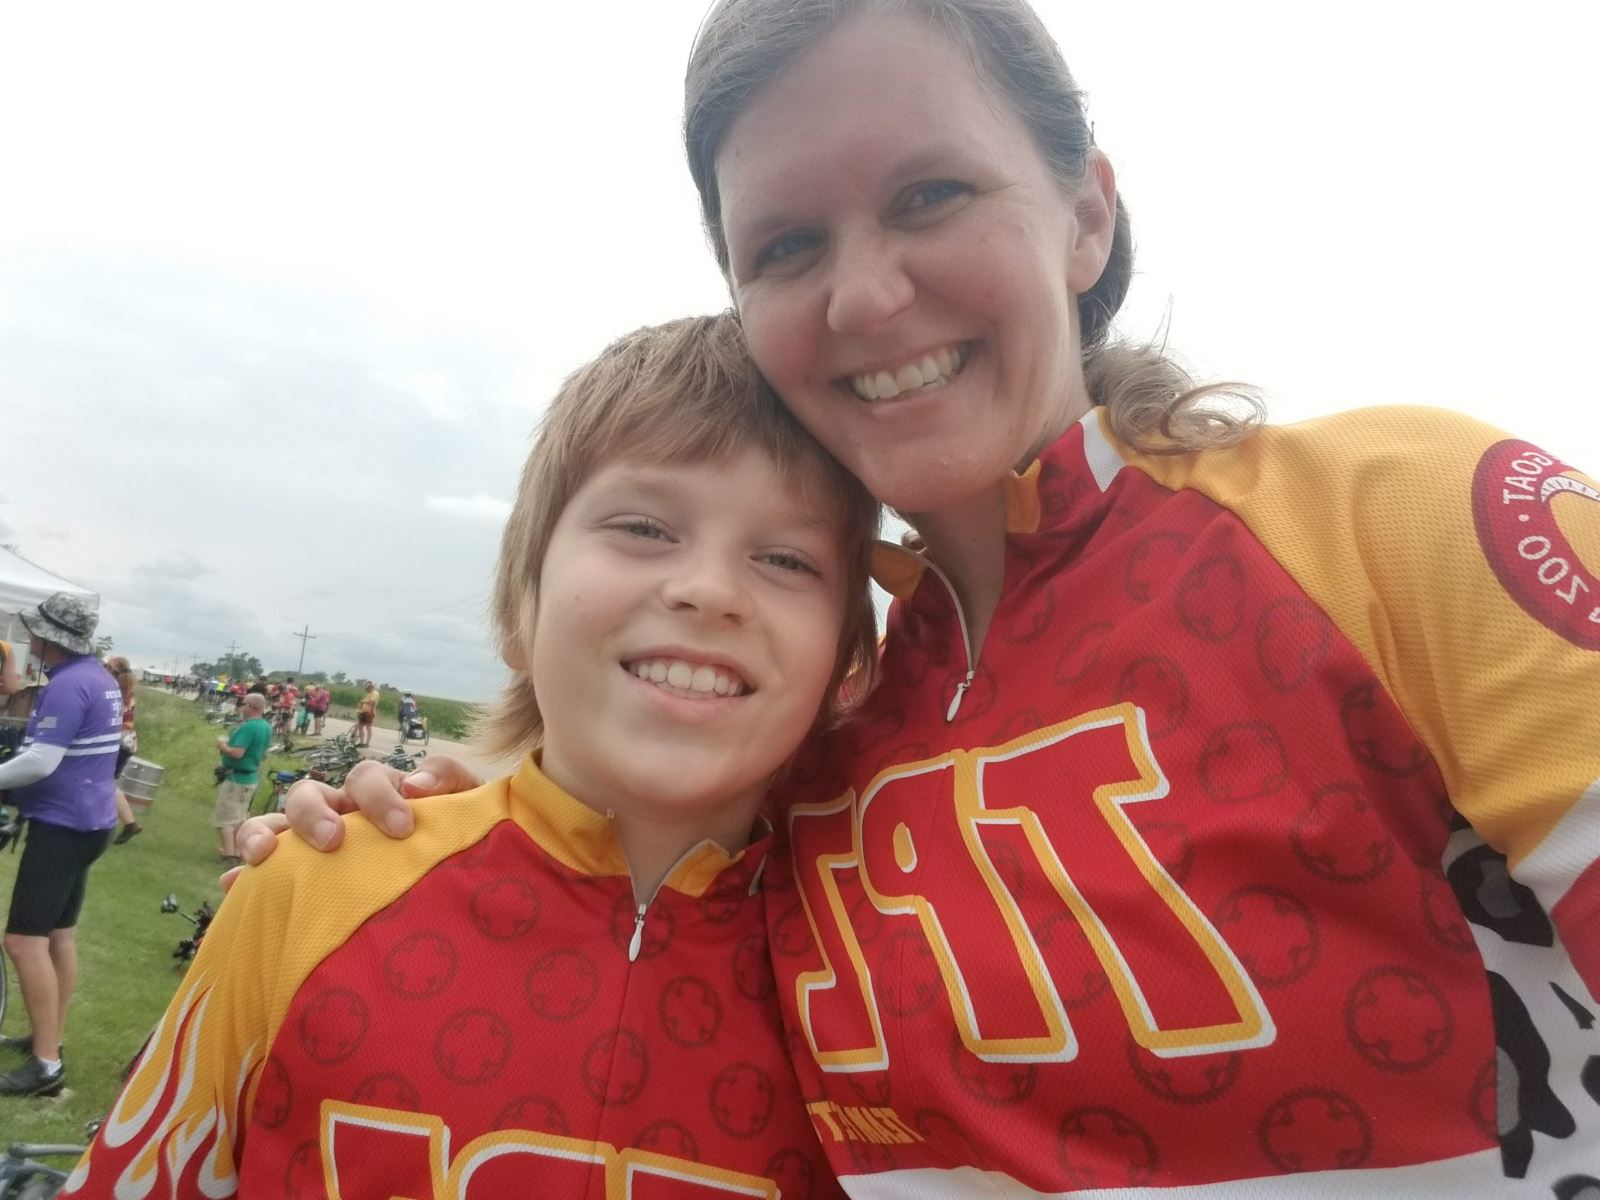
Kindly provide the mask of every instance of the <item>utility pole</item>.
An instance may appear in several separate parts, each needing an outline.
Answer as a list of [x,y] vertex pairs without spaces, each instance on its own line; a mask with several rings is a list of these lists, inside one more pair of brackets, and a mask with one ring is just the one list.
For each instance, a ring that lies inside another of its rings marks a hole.
[[233,677],[236,673],[234,669],[237,650],[237,642],[230,642],[228,649],[228,657],[225,661],[228,668],[227,673]]
[[306,643],[309,640],[315,640],[317,635],[309,635],[309,624],[306,624],[302,632],[290,633],[302,641],[299,663],[296,674],[298,677],[303,674],[303,668]]

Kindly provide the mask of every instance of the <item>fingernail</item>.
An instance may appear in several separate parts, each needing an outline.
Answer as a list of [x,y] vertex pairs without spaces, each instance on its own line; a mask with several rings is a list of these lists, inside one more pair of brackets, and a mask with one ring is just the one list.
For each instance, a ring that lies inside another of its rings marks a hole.
[[317,821],[311,832],[312,844],[319,848],[326,847],[335,834],[338,822],[333,818],[323,818]]
[[424,769],[416,772],[407,777],[407,783],[414,789],[425,792],[437,787],[439,782],[437,776],[428,770]]
[[385,829],[392,837],[403,837],[410,833],[413,824],[409,815],[405,810],[396,809],[390,811],[384,818]]
[[264,835],[252,834],[244,839],[242,845],[243,857],[252,862],[256,854],[261,848]]

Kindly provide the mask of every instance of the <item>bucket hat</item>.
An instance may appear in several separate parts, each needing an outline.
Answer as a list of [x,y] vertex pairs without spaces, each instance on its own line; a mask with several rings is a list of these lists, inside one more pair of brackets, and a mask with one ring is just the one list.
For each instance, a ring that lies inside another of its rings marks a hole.
[[35,610],[18,613],[23,624],[31,634],[74,653],[85,654],[93,652],[93,634],[98,622],[98,615],[81,597],[59,591],[41,602]]

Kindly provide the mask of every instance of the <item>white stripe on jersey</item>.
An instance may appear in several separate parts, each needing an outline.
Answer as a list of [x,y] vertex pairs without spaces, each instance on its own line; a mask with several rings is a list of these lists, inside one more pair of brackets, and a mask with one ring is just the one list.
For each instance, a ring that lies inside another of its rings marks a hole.
[[88,737],[81,737],[73,739],[69,745],[75,746],[87,745],[112,741],[119,741],[122,736],[120,730],[109,733]]
[[95,746],[65,749],[63,757],[97,756],[117,753],[120,748],[116,743],[99,746]]
[[1101,491],[1105,491],[1125,464],[1118,452],[1106,438],[1101,427],[1098,409],[1092,408],[1080,422],[1084,432],[1083,449],[1087,465]]
[[1511,875],[1535,893],[1546,912],[1551,911],[1578,877],[1594,860],[1595,848],[1600,845],[1600,780],[1595,780],[1533,850],[1511,868]]
[[[1498,1148],[1442,1161],[1387,1168],[1312,1172],[1237,1179],[1203,1185],[1132,1187],[1105,1187],[1054,1193],[1040,1193],[1003,1174],[964,1167],[948,1170],[929,1168],[844,1176],[838,1180],[852,1200],[1060,1200],[1069,1196],[1098,1200],[1202,1200],[1393,1200],[1398,1196],[1455,1200],[1461,1196],[1534,1198],[1551,1196],[1550,1183],[1574,1170],[1594,1166],[1584,1147],[1566,1146],[1565,1169],[1556,1171],[1542,1187],[1528,1179],[1505,1179]],[[1547,1152],[1559,1144],[1540,1138],[1540,1149],[1550,1167],[1555,1165]]]

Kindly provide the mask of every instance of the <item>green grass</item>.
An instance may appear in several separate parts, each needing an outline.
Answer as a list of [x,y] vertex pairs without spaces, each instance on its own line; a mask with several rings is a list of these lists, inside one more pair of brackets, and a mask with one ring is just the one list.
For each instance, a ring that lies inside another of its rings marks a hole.
[[[184,911],[192,912],[203,899],[216,903],[221,896],[215,832],[211,827],[218,727],[206,723],[192,702],[141,686],[138,692],[139,756],[166,768],[153,806],[141,820],[145,832],[126,845],[110,847],[92,869],[78,931],[80,977],[65,1036],[69,1094],[57,1100],[0,1098],[0,1145],[16,1140],[81,1142],[84,1122],[105,1113],[121,1088],[121,1072],[160,1017],[181,978],[171,951],[192,927],[182,917],[159,913],[161,897],[175,892]],[[28,1023],[12,967],[3,1029],[9,1034],[25,1031]],[[19,855],[0,855],[0,884],[9,898]],[[293,768],[298,759],[269,758],[267,769]],[[22,1060],[14,1053],[0,1052],[0,1068],[8,1070]]]

